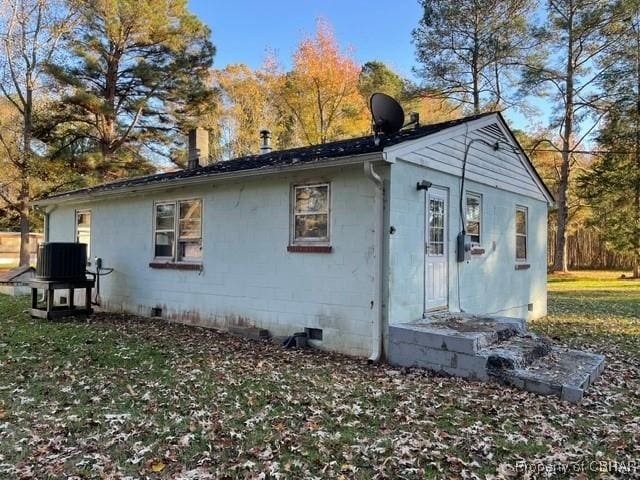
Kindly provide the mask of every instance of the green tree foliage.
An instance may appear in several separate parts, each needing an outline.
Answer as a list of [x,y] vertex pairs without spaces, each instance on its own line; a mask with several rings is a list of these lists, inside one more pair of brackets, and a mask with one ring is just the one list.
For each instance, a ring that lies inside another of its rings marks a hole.
[[559,167],[556,225],[557,232],[554,265],[554,271],[568,271],[566,246],[567,228],[570,216],[569,193],[572,170],[577,160],[574,153],[598,124],[597,119],[581,131],[580,127],[586,118],[600,108],[600,93],[593,89],[597,81],[611,65],[600,62],[604,53],[619,40],[617,28],[622,17],[616,5],[606,0],[549,0],[546,21],[537,31],[536,35],[544,47],[530,57],[526,66],[522,90],[553,100],[555,115],[552,126],[558,128],[557,141],[547,138],[547,144],[558,151],[562,157]]
[[80,22],[71,41],[71,56],[68,61],[50,65],[49,72],[62,87],[64,94],[55,116],[51,119],[49,137],[55,137],[63,145],[72,145],[77,142],[88,142],[97,154],[92,158],[93,168],[107,176],[115,177],[148,170],[147,159],[156,155],[169,158],[180,137],[176,133],[187,128],[212,95],[206,81],[215,50],[209,39],[210,31],[200,20],[188,11],[186,0],[72,0],[80,12]]
[[376,92],[386,93],[405,105],[415,99],[419,94],[418,88],[411,82],[403,78],[384,63],[380,61],[369,61],[362,66],[359,79],[359,85],[360,91],[365,99],[369,99],[372,94]]
[[529,0],[421,0],[424,13],[419,25],[413,32],[413,38],[416,48],[417,61],[422,65],[419,70],[427,88],[475,113],[485,110],[500,109],[511,102],[506,87],[516,80],[516,68],[531,45],[527,29],[527,18],[532,12],[533,1]]
[[629,15],[619,31],[623,37],[610,48],[602,62],[610,66],[600,80],[602,88],[607,94],[607,117],[598,139],[599,149],[607,153],[594,162],[592,170],[580,177],[580,186],[583,196],[588,199],[595,213],[591,223],[598,227],[610,246],[620,252],[632,255],[634,259],[634,278],[640,278],[640,18],[639,1],[630,1],[624,5]]
[[20,251],[20,266],[29,265],[29,233],[31,226],[29,203],[34,193],[32,188],[34,177],[42,168],[39,155],[34,154],[34,125],[38,102],[42,105],[44,72],[47,62],[58,59],[64,37],[74,25],[74,10],[68,8],[58,0],[3,0],[0,4],[0,92],[4,101],[0,107],[3,111],[3,124],[0,130],[0,161],[3,165],[0,181],[0,191],[5,210],[17,217],[21,234]]
[[459,117],[463,114],[460,108],[448,100],[432,92],[426,92],[411,81],[399,75],[383,62],[377,61],[370,61],[363,65],[360,73],[359,84],[360,92],[367,103],[373,93],[378,92],[386,93],[399,101],[406,113],[414,111],[420,113],[420,122],[424,124],[435,123]]

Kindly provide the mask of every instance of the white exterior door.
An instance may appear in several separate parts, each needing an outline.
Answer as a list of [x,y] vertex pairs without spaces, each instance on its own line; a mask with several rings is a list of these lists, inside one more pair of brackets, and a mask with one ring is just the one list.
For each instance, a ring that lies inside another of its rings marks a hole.
[[427,192],[426,198],[425,267],[425,311],[448,309],[448,268],[449,252],[447,235],[448,227],[448,190],[432,186]]

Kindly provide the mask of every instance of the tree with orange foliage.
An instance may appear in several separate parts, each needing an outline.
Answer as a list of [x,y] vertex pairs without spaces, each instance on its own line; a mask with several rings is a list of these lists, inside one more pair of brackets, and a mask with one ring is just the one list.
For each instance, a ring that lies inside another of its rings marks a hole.
[[259,130],[268,126],[273,129],[276,125],[275,121],[271,122],[268,105],[269,101],[269,93],[258,73],[243,64],[231,64],[221,70],[212,71],[214,87],[220,94],[220,99],[218,123],[222,158],[232,158],[255,153],[259,150]]
[[369,131],[370,126],[366,103],[359,91],[359,82],[360,68],[350,55],[349,51],[343,52],[338,45],[331,26],[323,19],[318,20],[315,37],[303,39],[293,57],[294,64],[292,71],[271,76],[271,84],[282,111],[291,115],[294,121],[294,129],[302,144],[311,145],[364,134]]

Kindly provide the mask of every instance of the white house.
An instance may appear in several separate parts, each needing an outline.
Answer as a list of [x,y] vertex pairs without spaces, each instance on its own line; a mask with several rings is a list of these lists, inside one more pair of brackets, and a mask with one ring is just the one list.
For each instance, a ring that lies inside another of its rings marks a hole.
[[[118,181],[45,198],[34,203],[46,213],[46,241],[81,241],[89,244],[91,258],[99,257],[114,273],[101,279],[100,302],[103,309],[219,328],[246,325],[267,329],[276,337],[306,330],[316,347],[378,359],[383,354],[389,325],[418,321],[434,311],[466,312],[532,319],[546,314],[546,269],[547,213],[552,197],[499,113],[488,113],[438,124],[405,129],[376,143],[372,136],[283,151],[276,151],[208,165],[196,154],[205,150],[200,132],[189,139],[195,161],[185,170]],[[471,249],[462,251],[462,261],[458,261],[457,237],[463,228],[461,212]]]

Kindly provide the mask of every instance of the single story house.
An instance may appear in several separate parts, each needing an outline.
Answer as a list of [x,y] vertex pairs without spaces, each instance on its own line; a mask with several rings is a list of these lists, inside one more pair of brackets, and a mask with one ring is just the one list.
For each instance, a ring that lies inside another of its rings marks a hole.
[[370,136],[283,151],[271,151],[266,143],[261,154],[208,164],[206,133],[199,129],[190,136],[190,165],[184,170],[122,180],[44,198],[34,202],[45,214],[46,241],[79,241],[89,244],[91,258],[99,257],[114,273],[101,279],[100,308],[225,329],[244,325],[267,329],[276,337],[307,330],[311,344],[324,349],[377,359],[384,355],[389,325],[418,321],[438,311],[462,312],[532,319],[546,314],[547,211],[553,199],[500,113],[485,113],[443,123],[409,127],[381,139]]

